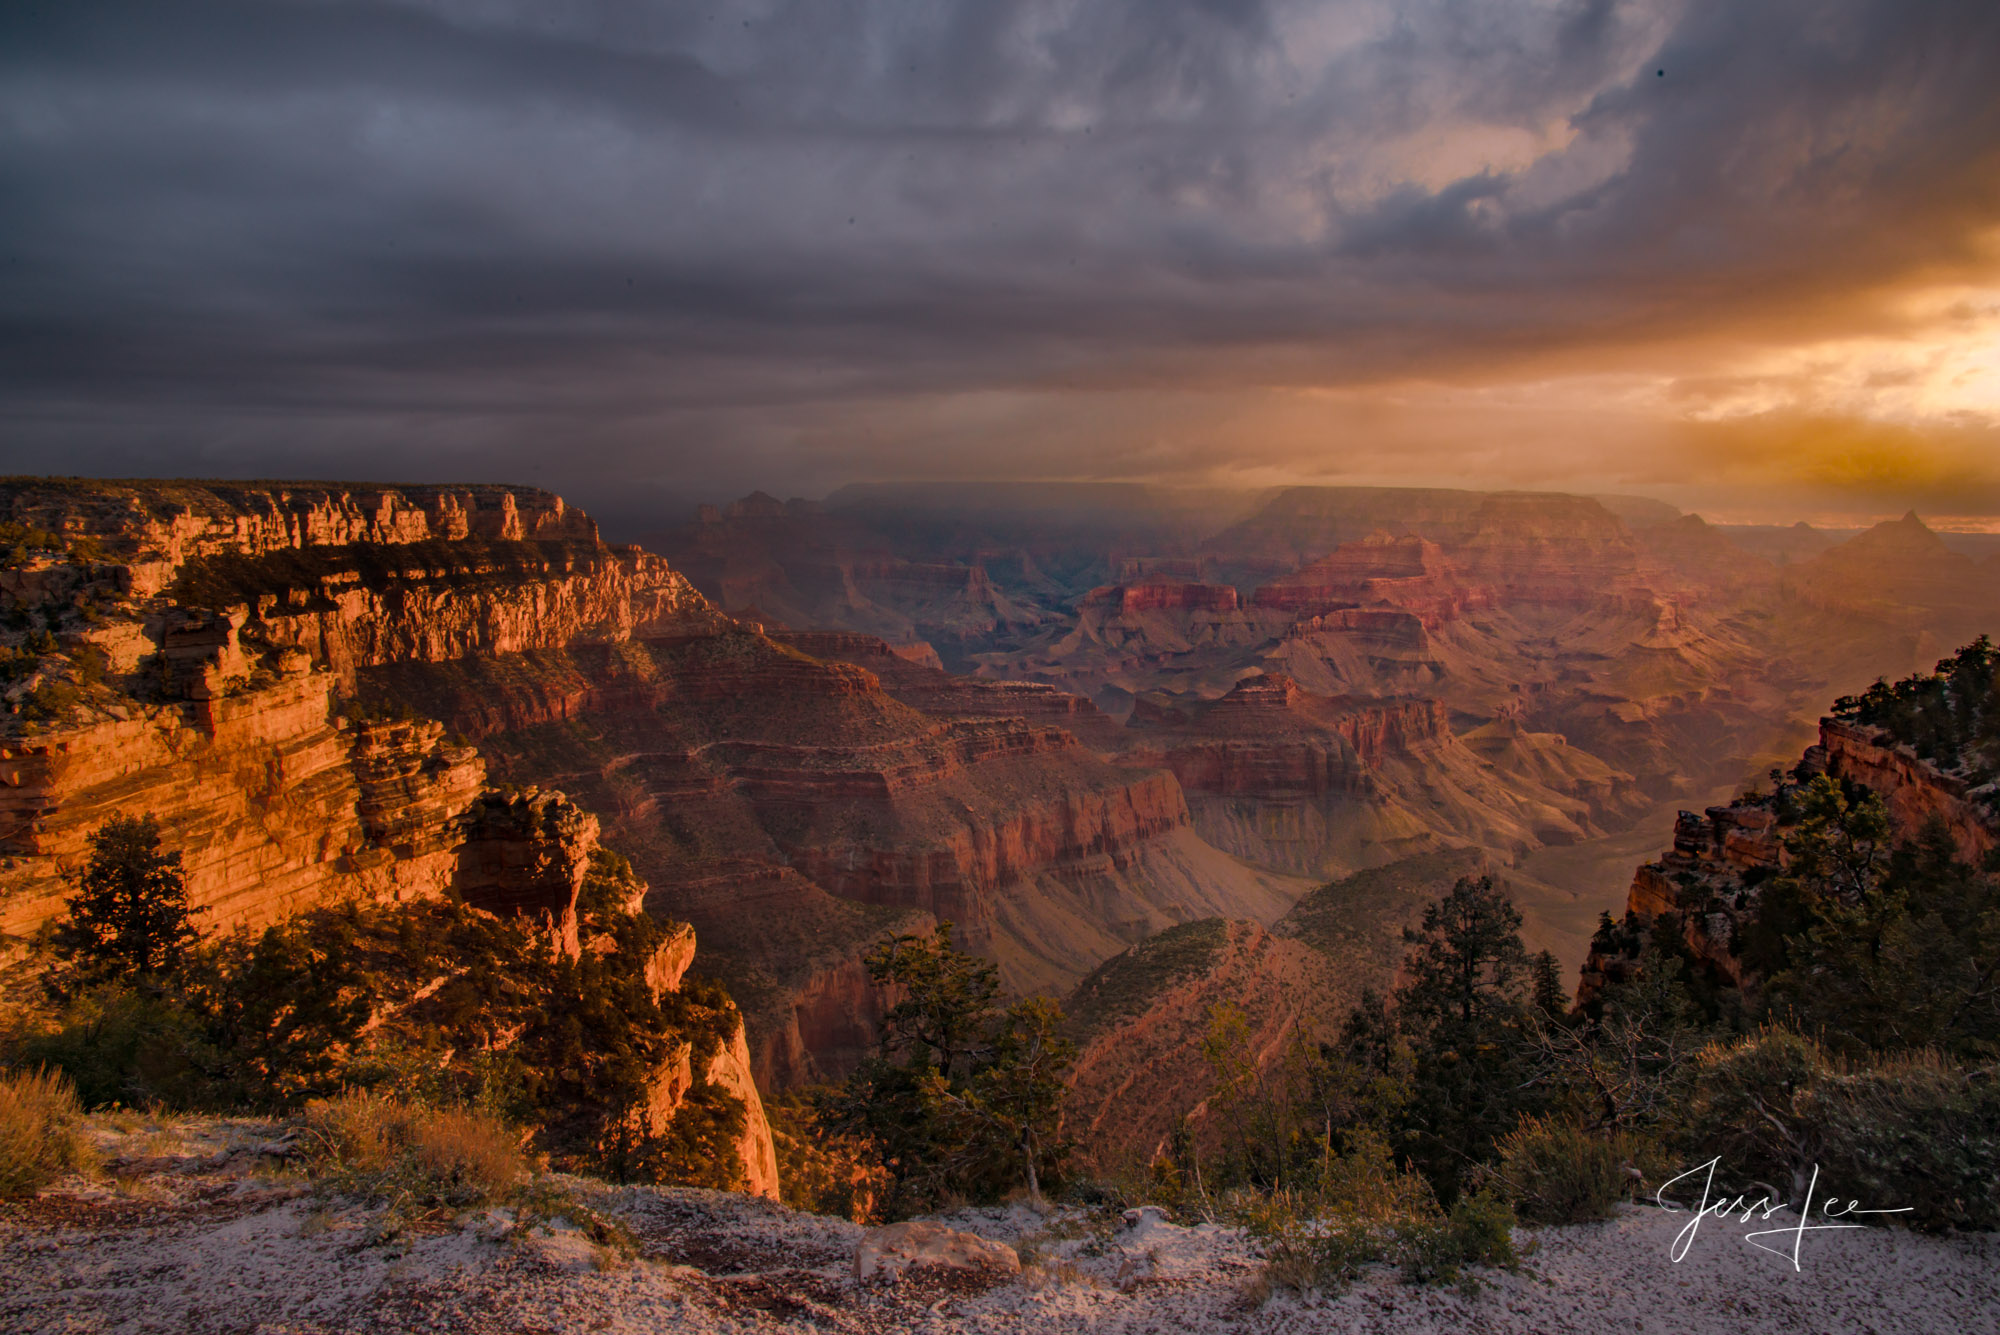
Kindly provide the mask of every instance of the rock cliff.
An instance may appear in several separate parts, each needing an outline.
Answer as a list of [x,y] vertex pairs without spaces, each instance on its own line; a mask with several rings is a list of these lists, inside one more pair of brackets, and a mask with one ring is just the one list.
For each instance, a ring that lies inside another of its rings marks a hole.
[[1676,923],[1691,954],[1727,984],[1753,992],[1761,980],[1738,952],[1742,930],[1756,919],[1763,883],[1789,866],[1785,840],[1797,818],[1789,792],[1818,773],[1864,788],[1881,798],[1890,816],[1893,841],[1912,840],[1934,820],[1949,832],[1961,858],[1977,867],[2000,843],[2000,821],[1991,805],[1974,799],[1964,777],[1941,770],[1879,728],[1838,717],[1821,719],[1819,739],[1771,792],[1746,794],[1729,803],[1677,815],[1671,845],[1659,859],[1636,868],[1627,896],[1622,930],[1595,945],[1584,966],[1577,997],[1586,1003],[1633,966],[1640,933],[1663,918]]
[[[165,845],[179,853],[204,930],[265,926],[324,903],[458,897],[476,910],[538,922],[558,949],[578,954],[577,897],[598,842],[598,819],[555,791],[489,789],[484,757],[435,719],[355,698],[359,674],[395,664],[438,663],[723,624],[697,593],[655,557],[602,547],[590,520],[552,495],[524,489],[43,482],[0,483],[0,512],[31,535],[0,575],[10,629],[0,635],[9,709],[0,722],[0,922],[13,953],[62,907],[90,835],[111,815],[145,812],[159,819]],[[775,1163],[740,1025],[704,1075],[750,1105],[741,1151],[753,1189],[776,1195]],[[663,1069],[652,1097],[656,1119],[670,1120],[689,1084]],[[662,989],[677,986],[687,959],[636,961]]]
[[[1130,759],[1169,767],[1187,792],[1196,828],[1209,842],[1257,864],[1311,876],[1335,875],[1418,852],[1467,844],[1515,854],[1550,842],[1573,842],[1593,829],[1589,799],[1548,783],[1568,777],[1520,765],[1504,770],[1456,737],[1440,702],[1424,698],[1359,699],[1316,695],[1280,673],[1247,677],[1220,700],[1136,709],[1128,725]],[[1608,771],[1596,777],[1614,788],[1619,778]]]

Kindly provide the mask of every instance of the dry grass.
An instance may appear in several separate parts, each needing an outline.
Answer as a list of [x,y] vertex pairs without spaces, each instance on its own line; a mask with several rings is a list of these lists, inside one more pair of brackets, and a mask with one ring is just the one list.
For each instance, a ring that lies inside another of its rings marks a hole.
[[1524,1117],[1515,1131],[1499,1142],[1501,1162],[1494,1172],[1524,1219],[1535,1223],[1567,1224],[1607,1219],[1634,1184],[1634,1163],[1644,1157],[1644,1148],[1636,1138],[1624,1132],[1594,1133],[1566,1120]]
[[430,1108],[374,1094],[350,1093],[310,1104],[300,1119],[307,1174],[335,1192],[389,1205],[401,1214],[416,1217],[438,1215],[507,1198],[528,1173],[515,1132],[496,1118],[471,1110]]
[[73,1086],[62,1073],[39,1069],[0,1074],[0,1197],[29,1196],[71,1172],[89,1172],[96,1167],[97,1155],[82,1130],[83,1114]]

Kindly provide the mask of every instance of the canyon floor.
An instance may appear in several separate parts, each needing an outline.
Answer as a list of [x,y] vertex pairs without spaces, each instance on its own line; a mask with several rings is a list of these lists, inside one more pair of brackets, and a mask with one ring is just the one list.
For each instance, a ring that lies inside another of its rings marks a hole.
[[[1933,1238],[1885,1228],[1805,1234],[1798,1261],[1745,1245],[1743,1232],[1797,1222],[1786,1212],[1754,1225],[1709,1219],[1679,1264],[1669,1254],[1690,1215],[1630,1206],[1606,1224],[1520,1231],[1525,1260],[1516,1272],[1481,1272],[1476,1291],[1412,1288],[1381,1267],[1335,1299],[1264,1293],[1255,1249],[1238,1229],[1064,1208],[961,1211],[943,1222],[1022,1246],[1032,1259],[1020,1276],[990,1285],[918,1270],[893,1283],[851,1278],[861,1227],[738,1195],[675,1189],[616,1188],[565,1179],[577,1198],[624,1223],[638,1242],[638,1259],[623,1259],[563,1226],[518,1232],[496,1211],[381,1238],[375,1211],[323,1197],[258,1153],[277,1130],[268,1123],[208,1119],[156,1122],[96,1119],[113,1177],[68,1182],[33,1200],[0,1205],[0,1329],[23,1332],[176,1332],[329,1335],[333,1332],[809,1331],[1704,1332],[1980,1332],[2000,1329],[2000,1237]],[[1788,1250],[1790,1236],[1764,1240]]]

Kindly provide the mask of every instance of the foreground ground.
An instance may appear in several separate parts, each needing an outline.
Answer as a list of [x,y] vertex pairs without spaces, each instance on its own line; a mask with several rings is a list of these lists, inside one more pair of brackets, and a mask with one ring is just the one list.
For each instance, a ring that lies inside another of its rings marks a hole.
[[2000,1237],[1925,1238],[1886,1229],[1805,1234],[1794,1270],[1790,1236],[1766,1238],[1784,1257],[1745,1246],[1742,1233],[1796,1222],[1786,1213],[1752,1225],[1708,1219],[1681,1263],[1669,1251],[1689,1216],[1629,1207],[1609,1224],[1522,1232],[1531,1254],[1517,1273],[1483,1273],[1477,1292],[1405,1287],[1383,1268],[1335,1299],[1266,1294],[1254,1248],[1233,1228],[1025,1209],[960,1213],[945,1222],[1023,1246],[1024,1273],[999,1284],[918,1271],[893,1284],[851,1278],[859,1227],[733,1194],[566,1184],[593,1208],[624,1223],[639,1244],[633,1260],[563,1224],[521,1230],[501,1211],[384,1234],[381,1212],[320,1197],[266,1154],[274,1128],[255,1122],[148,1123],[135,1117],[99,1130],[113,1175],[0,1207],[0,1330],[11,1332],[154,1332],[277,1335],[406,1331],[491,1332],[975,1331],[1516,1332],[2000,1332]]

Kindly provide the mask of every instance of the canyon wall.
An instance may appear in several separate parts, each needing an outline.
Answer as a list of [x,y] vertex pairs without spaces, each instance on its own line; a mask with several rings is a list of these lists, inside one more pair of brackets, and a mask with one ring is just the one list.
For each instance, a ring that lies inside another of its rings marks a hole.
[[[1049,718],[1116,730],[1089,704],[1039,686],[956,679],[895,654],[880,640],[792,633],[776,637],[740,626],[715,634],[636,639],[617,651],[597,647],[441,665],[401,664],[360,673],[360,690],[438,717],[480,739],[497,775],[523,782],[560,782],[605,818],[609,837],[653,884],[657,911],[696,923],[714,968],[750,1014],[752,1056],[760,1078],[777,1085],[842,1074],[860,1058],[879,1006],[856,961],[884,933],[952,920],[960,943],[995,958],[1011,991],[1067,986],[1104,956],[1158,927],[1222,907],[1254,917],[1279,915],[1298,889],[1190,843],[1188,807],[1169,772],[1109,764]],[[855,659],[827,662],[798,647]],[[561,701],[561,708],[536,714],[536,701]]]
[[[599,838],[599,819],[557,791],[488,787],[486,758],[434,717],[356,696],[363,672],[586,645],[620,645],[637,631],[694,633],[725,622],[657,557],[602,547],[588,518],[547,494],[526,489],[47,482],[0,483],[0,512],[31,531],[1,577],[6,712],[0,715],[0,927],[13,960],[40,926],[61,914],[92,834],[111,816],[145,813],[159,821],[163,847],[178,853],[202,931],[265,927],[317,905],[457,896],[477,910],[534,921],[558,950],[579,953],[576,901]],[[776,1197],[775,1159],[741,1023],[704,1073],[750,1109],[740,1150],[752,1191]],[[671,957],[637,962],[658,991],[677,987],[692,958],[692,932],[670,936]],[[650,1090],[653,1120],[670,1121],[694,1075],[667,1063]]]
[[[1624,924],[1628,937],[1670,914],[1677,919],[1688,949],[1718,977],[1736,987],[1754,990],[1760,982],[1736,951],[1742,929],[1756,919],[1761,884],[1788,867],[1785,839],[1790,830],[1784,797],[1777,792],[1746,794],[1727,804],[1678,813],[1670,846],[1658,860],[1637,867],[1628,891]],[[1977,867],[2000,842],[2000,821],[1989,806],[1973,801],[1964,778],[1940,770],[1878,728],[1831,716],[1820,721],[1819,742],[1807,750],[1787,781],[1795,784],[1820,774],[1862,786],[1881,798],[1890,817],[1892,841],[1913,840],[1933,821],[1943,824],[1963,860]],[[1637,947],[1621,944],[1613,948],[1595,947],[1584,966],[1577,997],[1585,1003],[1632,969]]]

